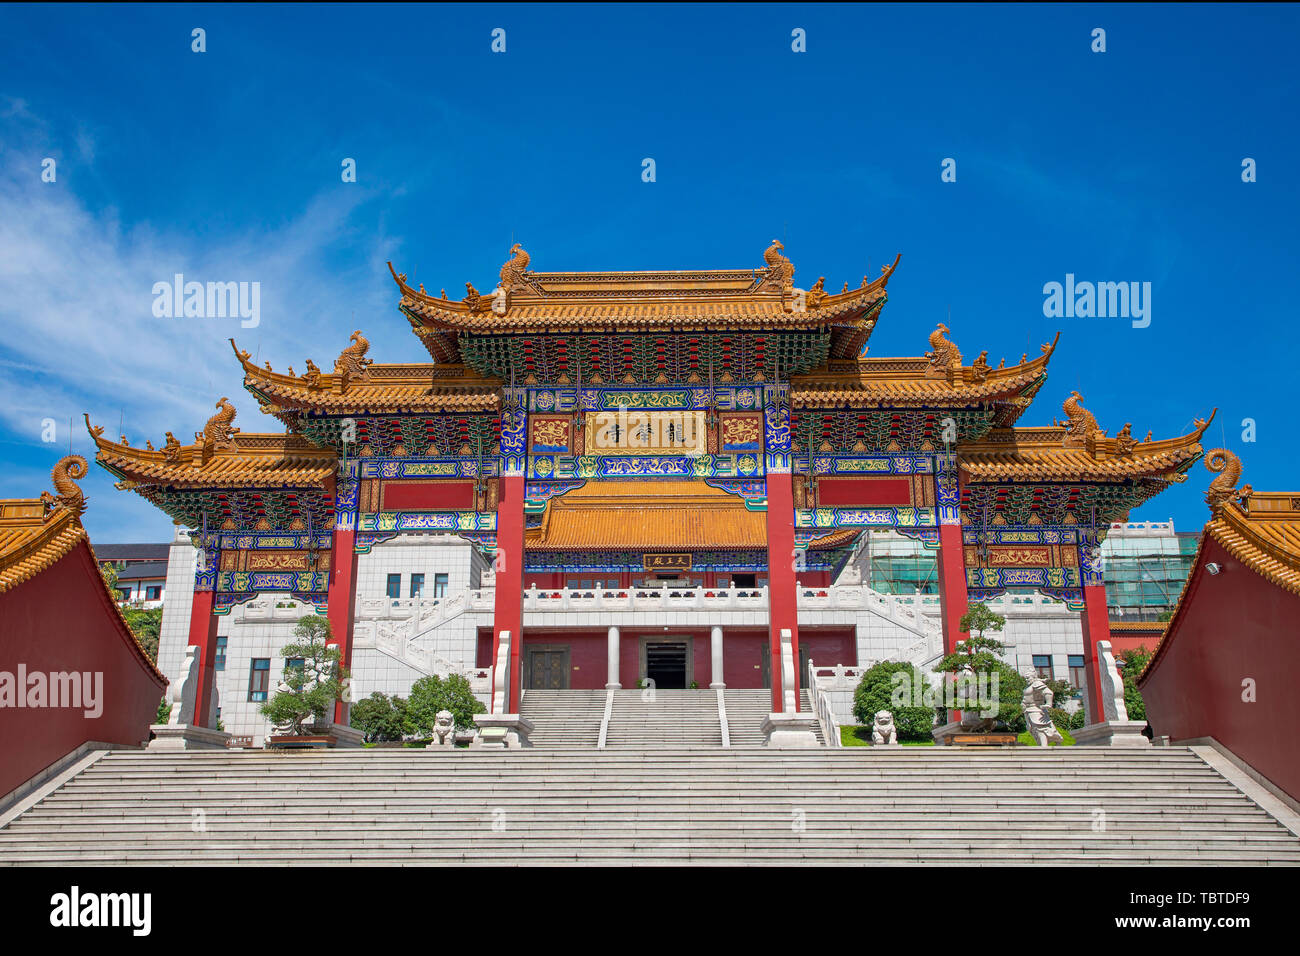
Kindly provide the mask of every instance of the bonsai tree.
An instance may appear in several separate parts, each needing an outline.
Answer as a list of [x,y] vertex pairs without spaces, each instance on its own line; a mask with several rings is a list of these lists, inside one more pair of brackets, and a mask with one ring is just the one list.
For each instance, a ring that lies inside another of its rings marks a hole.
[[299,620],[294,629],[295,642],[281,648],[281,653],[286,659],[301,663],[286,667],[284,677],[273,698],[259,709],[278,728],[286,728],[294,735],[304,735],[307,721],[318,722],[328,714],[332,716],[335,703],[344,698],[344,681],[350,676],[342,666],[338,647],[327,645],[332,633],[327,619],[318,615],[308,615]]
[[[970,606],[959,622],[960,630],[968,632],[970,636],[934,666],[935,671],[954,675],[954,682],[959,676],[973,680],[977,686],[991,686],[993,675],[997,677],[998,699],[998,719],[1014,729],[1015,718],[1020,717],[1019,695],[1025,680],[1003,661],[1000,654],[1005,648],[1004,644],[994,638],[985,636],[985,631],[1000,632],[1004,628],[1006,619],[977,601]],[[956,709],[973,710],[976,702],[973,698],[958,696]]]
[[473,695],[468,679],[462,675],[452,674],[445,677],[430,675],[419,679],[413,684],[407,704],[406,715],[409,732],[423,736],[432,736],[436,715],[443,709],[452,713],[457,730],[468,729],[474,727],[473,714],[486,711],[486,707]]

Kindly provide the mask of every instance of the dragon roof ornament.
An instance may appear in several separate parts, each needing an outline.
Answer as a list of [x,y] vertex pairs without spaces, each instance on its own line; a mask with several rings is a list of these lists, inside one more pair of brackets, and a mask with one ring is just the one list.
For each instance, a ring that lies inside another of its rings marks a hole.
[[75,482],[85,477],[88,472],[88,462],[82,455],[69,455],[59,460],[54,466],[51,472],[51,480],[56,493],[42,492],[40,499],[44,509],[43,521],[48,521],[60,510],[70,511],[78,522],[84,513],[87,500],[83,492]]
[[1206,492],[1205,500],[1211,511],[1217,513],[1227,504],[1234,501],[1244,504],[1253,492],[1252,486],[1248,484],[1236,487],[1242,471],[1242,464],[1238,456],[1226,448],[1215,448],[1207,452],[1204,459],[1207,470],[1217,473]]

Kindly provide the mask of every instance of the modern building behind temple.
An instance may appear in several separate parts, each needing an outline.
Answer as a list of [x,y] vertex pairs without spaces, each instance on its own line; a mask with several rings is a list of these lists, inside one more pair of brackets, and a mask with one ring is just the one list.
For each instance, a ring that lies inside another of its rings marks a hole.
[[[928,334],[929,351],[912,358],[868,358],[866,348],[898,262],[831,293],[821,277],[801,290],[779,242],[757,268],[674,272],[537,272],[517,245],[492,291],[434,295],[395,272],[400,308],[431,361],[379,365],[361,331],[340,330],[337,360],[274,371],[234,346],[248,388],[279,430],[242,432],[227,397],[191,443],[167,434],[156,449],[109,441],[93,426],[99,463],[178,522],[167,571],[160,667],[174,677],[188,644],[198,645],[207,683],[199,711],[212,726],[214,680],[226,731],[260,738],[267,726],[256,710],[279,681],[285,662],[278,655],[298,617],[314,610],[327,616],[361,698],[374,691],[403,694],[424,673],[465,673],[486,702],[497,649],[506,633],[513,681],[502,712],[515,713],[524,690],[628,688],[649,677],[660,687],[772,687],[772,711],[783,710],[780,634],[789,630],[801,685],[808,664],[858,666],[893,658],[925,666],[965,639],[958,621],[973,600],[1007,615],[1007,656],[1017,668],[1069,679],[1097,701],[1096,642],[1110,639],[1110,617],[1150,620],[1176,601],[1187,561],[1172,528],[1127,526],[1130,510],[1187,475],[1208,420],[1186,436],[1137,438],[1130,423],[1099,424],[1076,391],[1064,399],[1062,424],[1019,424],[1042,388],[1056,341],[1016,359],[965,358],[944,324]],[[1130,548],[1147,531],[1157,546]],[[1112,572],[1123,590],[1107,593]]]

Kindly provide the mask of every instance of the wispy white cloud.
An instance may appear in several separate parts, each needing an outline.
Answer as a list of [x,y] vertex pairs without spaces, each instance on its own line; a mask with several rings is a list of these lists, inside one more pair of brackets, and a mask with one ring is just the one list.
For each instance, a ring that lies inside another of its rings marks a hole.
[[[360,186],[320,192],[292,219],[219,236],[186,234],[163,223],[127,224],[113,207],[94,208],[75,191],[68,166],[90,163],[95,153],[94,135],[81,128],[69,131],[74,154],[60,163],[55,183],[41,181],[41,159],[54,154],[47,125],[20,100],[0,100],[0,332],[5,344],[0,369],[0,456],[8,465],[0,474],[0,496],[32,496],[47,486],[45,478],[31,485],[31,470],[47,476],[50,462],[68,449],[68,420],[74,418],[73,449],[83,453],[90,448],[81,419],[83,411],[115,437],[120,427],[139,446],[171,429],[182,441],[204,425],[218,396],[227,395],[239,409],[239,424],[245,431],[280,430],[279,423],[260,414],[226,340],[230,338],[281,368],[311,355],[324,366],[346,345],[349,331],[381,314],[393,328],[393,293],[382,264],[397,245],[364,215],[370,195]],[[261,322],[257,328],[241,328],[239,318],[158,318],[153,315],[153,285],[178,273],[197,281],[257,281],[261,287]],[[121,540],[139,537],[132,525],[145,520],[150,526],[144,537],[158,537],[159,525],[145,517],[161,513],[110,488],[111,476],[96,468],[87,488],[104,484],[87,518],[94,537],[97,525]],[[57,422],[58,440],[52,444],[41,443],[42,422]]]

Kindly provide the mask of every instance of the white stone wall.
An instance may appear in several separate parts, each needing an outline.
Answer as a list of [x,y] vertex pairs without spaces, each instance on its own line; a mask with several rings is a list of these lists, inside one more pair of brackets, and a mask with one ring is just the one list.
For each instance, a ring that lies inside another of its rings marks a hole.
[[[451,535],[407,536],[376,545],[369,554],[358,555],[357,600],[352,667],[355,700],[377,692],[406,696],[426,664],[439,673],[474,669],[478,630],[491,627],[494,591],[478,589],[488,565],[470,543]],[[837,606],[835,595],[821,604],[801,597],[799,619],[802,626],[856,627],[858,663],[864,665],[887,659],[908,659],[923,664],[942,653],[940,609],[937,596],[873,596],[866,607]],[[217,675],[223,726],[232,734],[262,737],[268,725],[248,699],[251,659],[269,658],[271,692],[281,678],[284,661],[279,649],[291,639],[294,622],[312,608],[273,609],[274,598],[287,603],[288,595],[262,595],[250,605],[239,605],[219,621],[218,634],[227,638],[226,667]],[[1080,615],[1047,598],[1008,596],[989,605],[1009,621],[1000,638],[1008,646],[1007,661],[1021,671],[1029,671],[1035,654],[1051,655],[1055,678],[1069,679],[1068,655],[1084,653]],[[724,627],[760,627],[768,621],[766,607],[698,608],[625,605],[619,608],[543,607],[531,600],[523,613],[526,627]],[[188,638],[195,553],[185,532],[179,532],[169,557],[159,665],[170,680],[177,676]],[[408,597],[411,573],[425,574],[424,597],[414,602]],[[387,574],[402,575],[402,598],[394,601],[386,596]],[[432,598],[436,573],[448,574],[447,598]]]
[[158,666],[170,682],[175,682],[178,678],[187,645],[194,588],[194,574],[197,550],[191,545],[188,532],[178,526],[169,553],[165,591],[166,595],[160,627]]
[[477,585],[475,570],[481,573],[481,565],[476,569],[473,560],[474,547],[467,540],[451,535],[402,535],[394,539],[374,545],[369,553],[358,555],[357,580],[357,599],[386,598],[388,574],[401,574],[401,599],[410,597],[411,575],[421,573],[425,575],[423,597],[431,600],[437,574],[448,574],[447,595],[451,596]]

